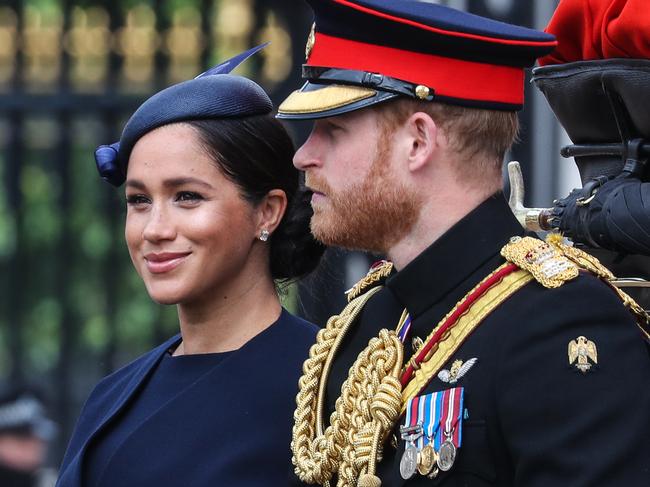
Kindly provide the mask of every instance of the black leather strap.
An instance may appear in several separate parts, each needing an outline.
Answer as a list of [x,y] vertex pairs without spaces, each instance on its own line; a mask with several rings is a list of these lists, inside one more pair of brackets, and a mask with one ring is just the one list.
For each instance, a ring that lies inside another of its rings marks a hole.
[[[303,79],[322,84],[344,84],[367,87],[380,91],[384,91],[407,96],[413,98],[421,99],[416,94],[416,88],[418,85],[380,74],[360,71],[303,65],[302,70],[302,75]],[[434,90],[430,88],[429,95],[422,100],[432,101],[434,97]]]

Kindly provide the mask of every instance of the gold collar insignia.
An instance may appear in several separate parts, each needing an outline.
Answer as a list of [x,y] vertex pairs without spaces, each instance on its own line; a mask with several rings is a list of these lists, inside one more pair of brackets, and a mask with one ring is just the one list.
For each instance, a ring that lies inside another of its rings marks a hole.
[[360,280],[350,289],[346,291],[348,302],[364,293],[369,289],[379,284],[391,274],[393,267],[393,262],[383,260],[372,266],[365,277]]

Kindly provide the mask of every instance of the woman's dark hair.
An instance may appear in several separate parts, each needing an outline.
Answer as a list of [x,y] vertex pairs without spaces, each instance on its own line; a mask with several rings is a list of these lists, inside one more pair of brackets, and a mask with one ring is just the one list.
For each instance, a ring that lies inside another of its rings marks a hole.
[[290,137],[279,121],[270,114],[238,118],[195,120],[186,122],[195,129],[205,149],[227,177],[240,188],[244,197],[255,206],[273,189],[281,189],[287,194],[288,204],[284,217],[270,238],[270,263],[272,278],[278,280],[289,280],[303,276],[315,269],[324,250],[324,246],[315,240],[310,231],[310,221],[312,214],[307,192],[299,187],[299,172],[292,164],[294,147]]

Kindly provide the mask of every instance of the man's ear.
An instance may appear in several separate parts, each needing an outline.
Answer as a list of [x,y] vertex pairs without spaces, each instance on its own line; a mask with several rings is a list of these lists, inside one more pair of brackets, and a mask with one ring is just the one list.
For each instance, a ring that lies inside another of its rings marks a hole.
[[277,189],[272,189],[267,194],[257,206],[256,209],[258,217],[257,234],[257,238],[264,229],[271,235],[280,223],[286,211],[288,202],[286,194],[283,190]]
[[438,136],[440,135],[438,126],[428,114],[421,112],[416,112],[409,117],[403,126],[409,141],[408,152],[408,167],[411,172],[415,172],[420,170],[425,167],[436,153],[439,148],[440,141]]

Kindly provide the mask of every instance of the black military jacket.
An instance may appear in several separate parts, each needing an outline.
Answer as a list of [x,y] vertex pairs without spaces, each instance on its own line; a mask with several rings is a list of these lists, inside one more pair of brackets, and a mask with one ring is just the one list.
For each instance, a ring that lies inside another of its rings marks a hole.
[[[465,410],[462,444],[452,470],[432,479],[418,475],[405,482],[399,474],[399,463],[405,442],[399,441],[396,451],[387,441],[378,471],[383,487],[428,485],[455,486],[650,486],[650,357],[648,348],[631,315],[608,286],[590,275],[583,274],[557,289],[546,289],[536,282],[530,282],[489,315],[443,367],[449,369],[452,361],[477,359],[472,368],[453,385],[434,377],[422,394],[460,386],[465,388]],[[351,331],[334,364],[327,389],[327,403],[330,413],[351,364],[370,339],[383,327],[394,328],[405,306],[413,318],[411,334],[424,339],[467,292],[505,261],[499,252],[512,236],[524,233],[501,195],[496,194],[463,219],[401,271],[388,278],[385,287],[369,301],[355,328]],[[597,364],[584,374],[568,361],[568,344],[583,335],[597,346]],[[412,354],[410,339],[406,341],[405,356]]]

